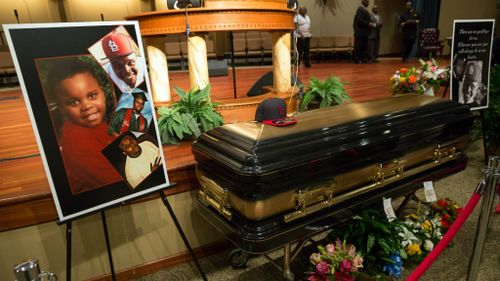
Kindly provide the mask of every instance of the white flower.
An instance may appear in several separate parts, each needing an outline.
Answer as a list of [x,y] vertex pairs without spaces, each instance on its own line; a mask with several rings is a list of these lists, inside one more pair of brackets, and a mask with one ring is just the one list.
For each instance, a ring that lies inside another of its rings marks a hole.
[[433,242],[429,240],[425,240],[424,245],[424,249],[429,252],[433,250],[434,246]]
[[315,265],[321,262],[321,257],[319,253],[312,253],[309,259],[310,259],[310,262],[314,265]]
[[405,227],[401,225],[401,229],[404,231],[397,234],[404,239],[402,239],[402,246],[405,247],[408,245],[414,244],[412,243],[414,242],[418,242],[419,240],[416,236]]

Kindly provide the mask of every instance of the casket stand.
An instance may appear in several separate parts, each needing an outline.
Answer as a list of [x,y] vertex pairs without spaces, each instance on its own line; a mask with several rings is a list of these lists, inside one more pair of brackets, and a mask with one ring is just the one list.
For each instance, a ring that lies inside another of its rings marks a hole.
[[198,195],[199,213],[240,249],[231,256],[232,266],[244,266],[249,254],[265,254],[282,247],[284,254],[282,270],[285,278],[293,279],[290,263],[312,236],[328,229],[351,217],[364,208],[380,202],[382,198],[393,198],[412,193],[421,186],[423,181],[433,181],[465,169],[466,158],[461,151],[469,144],[469,131],[472,125],[473,117],[468,107],[438,98],[419,96],[406,96],[395,98],[341,106],[297,114],[297,124],[287,127],[275,127],[255,122],[246,122],[225,125],[204,134],[191,146],[197,163],[198,178],[202,187]]

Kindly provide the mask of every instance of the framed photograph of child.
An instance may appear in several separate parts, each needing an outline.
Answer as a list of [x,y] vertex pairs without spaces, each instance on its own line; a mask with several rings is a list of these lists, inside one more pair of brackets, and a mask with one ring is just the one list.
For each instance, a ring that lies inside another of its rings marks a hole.
[[150,97],[150,87],[143,52],[138,22],[96,22],[92,23],[71,23],[4,25],[5,33],[13,58],[23,94],[60,221],[68,221],[103,209],[169,187],[169,182],[156,120],[153,113],[154,106]]

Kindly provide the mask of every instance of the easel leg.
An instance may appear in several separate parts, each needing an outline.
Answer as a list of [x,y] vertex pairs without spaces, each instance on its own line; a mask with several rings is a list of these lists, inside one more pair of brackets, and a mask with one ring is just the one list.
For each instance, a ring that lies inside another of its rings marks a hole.
[[405,196],[403,201],[397,209],[396,212],[397,215],[401,214],[401,213],[404,209],[415,194],[416,191],[412,191],[406,195]]
[[72,234],[71,236],[72,230],[72,222],[70,221],[66,223],[66,238],[67,242],[66,255],[66,279],[67,281],[71,281],[71,254],[72,250],[71,248]]
[[159,193],[164,205],[165,205],[178,231],[182,239],[192,258],[200,274],[200,275],[204,281],[208,281],[205,274],[201,267],[195,254],[191,247],[189,242],[186,237],[176,217],[171,206],[168,201],[167,197],[163,191],[160,191]]
[[115,271],[114,270],[114,266],[113,262],[111,249],[110,244],[109,236],[107,227],[107,223],[105,213],[103,209],[101,212],[101,214],[102,222],[104,231],[106,247],[109,261],[112,278],[113,281],[116,281]]

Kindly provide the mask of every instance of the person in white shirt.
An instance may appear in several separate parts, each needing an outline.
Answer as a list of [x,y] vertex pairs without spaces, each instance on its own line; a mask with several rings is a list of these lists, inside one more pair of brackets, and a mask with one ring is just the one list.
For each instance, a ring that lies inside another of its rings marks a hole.
[[311,67],[310,58],[309,53],[310,41],[312,34],[310,28],[311,22],[310,17],[306,14],[308,9],[304,6],[300,6],[298,10],[298,15],[295,16],[294,21],[296,28],[297,43],[298,55],[298,61],[299,65],[303,61],[306,67]]
[[129,184],[134,189],[140,184],[155,170],[161,165],[161,159],[159,147],[152,141],[150,136],[146,135],[142,135],[137,139],[134,134],[128,134],[123,137],[119,144],[119,148],[126,157],[124,169],[124,172],[126,180]]

